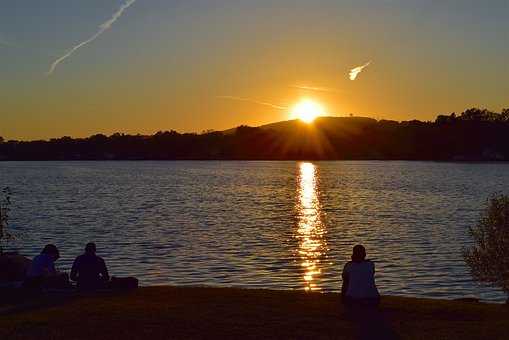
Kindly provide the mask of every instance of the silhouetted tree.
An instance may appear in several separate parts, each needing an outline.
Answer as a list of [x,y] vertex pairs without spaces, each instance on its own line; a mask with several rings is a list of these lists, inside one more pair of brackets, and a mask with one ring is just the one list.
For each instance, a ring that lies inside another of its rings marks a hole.
[[455,113],[451,113],[450,115],[438,115],[435,121],[436,124],[446,124],[455,122],[457,118]]
[[483,121],[496,122],[507,121],[506,116],[507,118],[507,112],[503,110],[501,113],[499,113],[487,110],[487,109],[472,108],[463,112],[458,118],[462,120],[473,121]]
[[500,115],[501,116],[501,120],[505,122],[509,122],[509,109],[507,108],[505,109],[503,109]]
[[494,194],[488,200],[488,204],[481,213],[478,223],[474,226],[469,228],[469,233],[474,242],[473,246],[464,250],[464,258],[469,268],[474,279],[482,283],[501,288],[508,296],[507,302],[509,303],[509,196],[501,194]]

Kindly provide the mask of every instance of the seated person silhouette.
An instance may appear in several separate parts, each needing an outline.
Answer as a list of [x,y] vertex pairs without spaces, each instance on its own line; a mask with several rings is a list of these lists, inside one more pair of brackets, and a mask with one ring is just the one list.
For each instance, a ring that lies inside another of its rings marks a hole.
[[353,249],[352,260],[345,264],[342,275],[343,280],[342,291],[342,298],[344,303],[349,306],[377,306],[380,300],[380,296],[376,286],[374,277],[375,271],[375,266],[373,262],[365,259],[366,257],[366,251],[363,245],[356,245]]
[[85,253],[77,257],[74,262],[71,271],[71,280],[76,281],[78,289],[83,290],[94,290],[104,288],[106,288],[109,278],[108,270],[104,261],[102,258],[96,255],[96,245],[93,243],[88,243],[85,248]]
[[25,288],[33,289],[48,288],[67,288],[69,285],[69,280],[67,274],[58,272],[55,267],[55,263],[59,258],[60,256],[58,248],[52,244],[48,244],[43,249],[40,254],[34,257],[26,273],[26,278],[23,284]]

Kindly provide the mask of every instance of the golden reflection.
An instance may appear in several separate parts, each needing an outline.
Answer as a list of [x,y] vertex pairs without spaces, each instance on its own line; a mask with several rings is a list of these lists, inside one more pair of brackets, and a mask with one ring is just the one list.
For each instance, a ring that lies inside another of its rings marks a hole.
[[298,218],[297,238],[299,241],[299,246],[298,253],[300,258],[304,273],[303,277],[305,285],[305,290],[321,290],[317,284],[321,271],[320,261],[325,254],[326,248],[326,244],[324,236],[326,232],[322,220],[322,213],[318,196],[317,175],[317,170],[315,165],[307,162],[299,163],[297,214]]

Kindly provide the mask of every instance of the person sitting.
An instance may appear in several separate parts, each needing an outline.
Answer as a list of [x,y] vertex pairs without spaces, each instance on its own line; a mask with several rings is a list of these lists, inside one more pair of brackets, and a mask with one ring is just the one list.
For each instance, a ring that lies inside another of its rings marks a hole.
[[61,257],[58,248],[52,244],[48,244],[43,249],[40,254],[34,257],[27,271],[25,280],[23,284],[25,288],[33,289],[48,288],[64,288],[68,286],[69,282],[67,274],[58,272],[55,267],[55,262]]
[[345,264],[342,274],[343,281],[342,290],[342,296],[343,302],[349,305],[378,306],[380,300],[380,296],[376,286],[374,277],[375,271],[375,264],[370,260],[366,260],[366,251],[363,245],[356,245],[353,249],[352,260]]
[[94,290],[104,288],[106,287],[109,280],[109,274],[105,263],[103,259],[96,255],[96,245],[93,243],[88,243],[85,248],[85,253],[77,257],[74,262],[71,271],[71,280],[76,281],[78,289],[83,290]]

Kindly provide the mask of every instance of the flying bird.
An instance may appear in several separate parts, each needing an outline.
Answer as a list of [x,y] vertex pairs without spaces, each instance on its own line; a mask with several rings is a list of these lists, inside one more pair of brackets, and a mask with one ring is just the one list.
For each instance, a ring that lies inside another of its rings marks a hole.
[[98,31],[88,39],[76,45],[69,49],[66,53],[55,60],[50,67],[47,73],[48,76],[52,74],[55,70],[58,65],[73,54],[75,52],[82,47],[92,42],[97,39],[100,35],[110,28],[121,16],[125,10],[131,6],[137,0],[128,0],[123,4],[122,4],[118,10],[114,13],[110,19],[100,25]]
[[365,64],[360,66],[358,66],[350,70],[349,75],[349,79],[353,81],[354,79],[355,81],[357,77],[363,70],[365,68],[371,64],[371,61],[370,61]]

